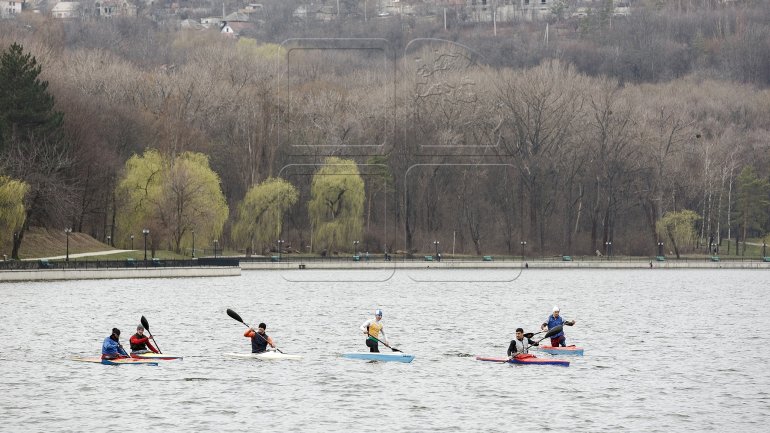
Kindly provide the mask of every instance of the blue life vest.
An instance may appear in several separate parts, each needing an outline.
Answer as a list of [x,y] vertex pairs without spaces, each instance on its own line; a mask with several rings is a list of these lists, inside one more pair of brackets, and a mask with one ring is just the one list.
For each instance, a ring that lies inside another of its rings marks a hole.
[[[561,315],[557,318],[554,318],[552,314],[548,317],[547,326],[548,330],[552,329],[556,327],[564,324],[564,320]],[[563,331],[555,335],[551,336],[551,338],[557,338],[564,335]]]

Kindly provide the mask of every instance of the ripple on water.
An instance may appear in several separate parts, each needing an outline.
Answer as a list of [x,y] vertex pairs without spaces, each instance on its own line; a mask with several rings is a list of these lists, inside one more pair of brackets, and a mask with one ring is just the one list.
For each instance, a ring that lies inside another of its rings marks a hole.
[[[756,360],[770,358],[770,345],[752,346],[752,357],[697,356],[672,333],[658,335],[648,329],[689,329],[686,341],[730,338],[741,329],[752,329],[755,319],[747,314],[765,295],[765,272],[697,271],[650,272],[577,270],[532,272],[513,283],[417,283],[397,273],[388,283],[292,283],[271,272],[245,272],[239,277],[220,279],[115,280],[0,285],[0,317],[15,325],[0,329],[5,348],[0,356],[0,406],[7,410],[2,426],[9,431],[47,430],[98,431],[107,412],[116,425],[129,425],[151,408],[153,426],[160,430],[360,431],[371,426],[372,414],[387,413],[385,425],[390,431],[511,431],[511,420],[533,412],[544,416],[521,420],[518,430],[587,431],[761,431],[770,413],[770,372]],[[536,328],[556,303],[566,317],[579,319],[567,334],[570,341],[591,349],[567,368],[480,363],[472,359],[477,353],[503,357],[515,327]],[[152,322],[153,333],[165,350],[185,355],[185,361],[151,368],[86,365],[72,362],[50,362],[51,341],[61,341],[61,329],[67,329],[68,349],[58,357],[98,353],[104,335],[114,326],[129,330],[143,314]],[[233,308],[250,321],[264,321],[284,352],[309,355],[297,363],[227,361],[207,354],[248,350],[240,327],[225,315],[225,308]],[[375,307],[386,309],[385,328],[398,347],[418,356],[412,364],[370,363],[339,359],[340,353],[363,350],[358,328]],[[105,390],[125,390],[126,399],[105,399]],[[693,326],[692,311],[710,312]],[[618,311],[638,321],[618,320]],[[116,304],[114,299],[133,299],[130,304]],[[141,408],[133,397],[141,390]],[[731,302],[723,302],[728,288]]]

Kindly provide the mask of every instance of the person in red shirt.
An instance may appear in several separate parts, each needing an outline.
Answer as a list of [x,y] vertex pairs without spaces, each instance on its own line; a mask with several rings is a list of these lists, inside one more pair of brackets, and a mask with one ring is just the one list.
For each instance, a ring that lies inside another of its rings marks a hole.
[[268,345],[275,349],[275,346],[272,338],[265,333],[266,329],[266,323],[259,323],[257,331],[251,328],[250,328],[245,331],[244,336],[251,339],[252,349],[252,353],[262,353],[266,351]]
[[143,334],[145,328],[141,325],[139,325],[135,334],[130,337],[130,346],[132,354],[139,354],[151,352],[158,353],[158,351],[150,342],[149,338]]

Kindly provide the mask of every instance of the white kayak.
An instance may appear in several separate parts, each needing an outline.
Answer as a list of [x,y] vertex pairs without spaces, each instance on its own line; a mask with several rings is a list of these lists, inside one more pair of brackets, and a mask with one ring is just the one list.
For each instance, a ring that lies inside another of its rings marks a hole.
[[237,358],[248,359],[273,360],[298,360],[302,359],[302,355],[292,355],[278,352],[270,351],[259,353],[225,353],[226,356]]
[[415,357],[414,355],[399,353],[387,353],[365,352],[361,352],[357,353],[346,353],[342,354],[343,358],[376,361],[411,363]]

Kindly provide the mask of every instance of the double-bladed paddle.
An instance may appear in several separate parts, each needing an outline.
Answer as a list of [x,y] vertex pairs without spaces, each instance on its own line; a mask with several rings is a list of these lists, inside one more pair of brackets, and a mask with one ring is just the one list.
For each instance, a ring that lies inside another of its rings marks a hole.
[[[536,335],[541,334],[546,331],[545,330],[537,333],[525,333],[524,336],[526,338],[531,338]],[[567,321],[563,323],[568,326],[572,326],[574,325],[574,321]],[[551,329],[557,329],[557,327],[560,331],[559,332],[563,329],[563,325],[560,325]],[[547,334],[543,339],[553,335],[555,334]]]
[[[233,319],[243,324],[247,327],[253,330],[251,326],[244,322],[240,315],[231,309],[227,309],[226,311],[227,315],[231,317]],[[263,340],[267,342],[268,340],[258,332],[255,331],[256,335],[259,335]],[[273,348],[280,353],[285,353],[276,347]]]
[[152,339],[156,346],[158,350],[158,352],[162,354],[162,352],[159,346],[154,338],[151,333],[150,330],[149,324],[145,316],[141,316],[141,317],[140,321],[142,325],[147,331],[150,338]]
[[396,348],[390,346],[380,340],[368,333],[367,334],[368,336],[378,342],[383,344],[384,346],[389,348],[393,351],[395,352],[399,352],[403,353],[402,351]]
[[563,325],[559,325],[549,330],[545,335],[536,342],[538,343],[547,338],[553,337],[552,336],[560,333],[563,329]]

